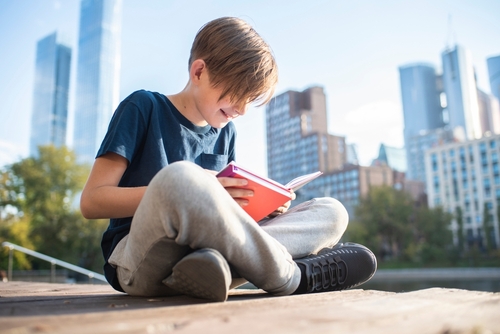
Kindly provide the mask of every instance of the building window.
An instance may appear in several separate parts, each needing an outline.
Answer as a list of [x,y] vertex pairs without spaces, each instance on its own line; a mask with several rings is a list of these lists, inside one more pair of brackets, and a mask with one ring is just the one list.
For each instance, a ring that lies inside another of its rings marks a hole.
[[481,143],[480,144],[480,151],[481,153],[486,152],[486,144],[487,143],[483,142]]
[[431,158],[432,160],[432,169],[433,171],[437,171],[438,169],[437,156],[436,154],[432,154]]

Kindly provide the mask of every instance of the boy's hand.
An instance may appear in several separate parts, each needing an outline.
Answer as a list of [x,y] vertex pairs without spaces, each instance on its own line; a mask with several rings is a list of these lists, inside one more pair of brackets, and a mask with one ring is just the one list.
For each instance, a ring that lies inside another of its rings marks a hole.
[[224,177],[218,177],[217,179],[226,190],[237,203],[242,207],[248,205],[249,200],[246,198],[254,196],[253,190],[244,187],[248,185],[248,180],[242,178]]
[[291,204],[291,200],[293,200],[297,197],[296,196],[292,189],[291,193],[292,199],[284,204],[278,208],[267,217],[275,217],[286,212],[290,206]]

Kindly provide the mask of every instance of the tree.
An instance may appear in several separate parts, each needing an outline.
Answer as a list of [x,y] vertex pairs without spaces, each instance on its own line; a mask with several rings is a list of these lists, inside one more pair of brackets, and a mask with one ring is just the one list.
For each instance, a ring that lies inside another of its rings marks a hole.
[[[366,196],[360,200],[360,203],[356,209],[356,223],[353,224],[359,223],[366,231],[365,235],[366,239],[364,242],[381,258],[387,259],[394,258],[398,258],[403,255],[403,251],[411,236],[411,214],[413,206],[412,198],[405,193],[386,186],[381,187],[372,187]],[[359,237],[359,226],[357,231]]]
[[449,228],[452,216],[440,208],[432,209],[416,206],[410,196],[402,191],[385,186],[371,188],[366,196],[362,198],[356,209],[356,219],[349,224],[347,233],[350,240],[364,244],[374,251],[380,261],[388,260],[409,261],[425,265],[429,265],[447,260],[450,253],[450,247],[452,243],[452,234]]
[[416,242],[418,251],[418,259],[422,264],[437,263],[441,263],[445,262],[450,258],[453,242],[453,236],[450,227],[452,219],[452,215],[445,211],[440,207],[432,209],[424,208],[420,208],[416,210],[416,225],[415,229],[417,234]]
[[484,246],[487,252],[489,251],[491,246],[490,243],[491,233],[492,235],[491,216],[488,207],[487,203],[484,203],[483,210],[483,238]]
[[458,206],[457,208],[456,206],[456,219],[458,227],[458,232],[457,230],[458,238],[458,249],[460,253],[463,253],[464,249],[464,226],[462,208]]
[[18,220],[11,226],[17,226],[20,221],[29,222],[29,228],[25,231],[32,246],[36,251],[76,264],[84,263],[88,266],[92,266],[90,258],[95,259],[101,235],[106,225],[103,221],[87,221],[82,216],[75,201],[84,184],[89,171],[89,166],[77,164],[75,154],[66,147],[41,146],[37,157],[30,157],[8,166],[5,170],[0,188],[0,209],[3,213],[10,212]]

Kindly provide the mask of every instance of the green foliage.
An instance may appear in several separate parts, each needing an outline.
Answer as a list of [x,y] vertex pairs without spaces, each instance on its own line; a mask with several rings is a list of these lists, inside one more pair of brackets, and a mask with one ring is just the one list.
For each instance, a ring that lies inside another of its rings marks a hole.
[[434,262],[440,262],[448,259],[451,254],[452,240],[452,234],[449,227],[452,217],[441,209],[430,209],[423,207],[417,207],[410,196],[406,193],[387,186],[371,188],[368,194],[362,199],[356,209],[356,220],[350,223],[347,233],[350,240],[364,244],[372,250],[380,261],[402,261],[427,266]]
[[462,253],[464,249],[464,242],[465,238],[464,237],[464,225],[462,208],[460,207],[456,207],[456,218],[458,226],[458,232],[457,230],[458,236],[458,249],[460,253]]
[[[53,146],[40,146],[38,157],[30,157],[6,167],[1,175],[0,192],[0,215],[2,224],[0,237],[8,241],[53,257],[88,268],[100,269],[101,264],[99,244],[101,236],[105,228],[106,222],[102,221],[86,221],[75,204],[75,199],[83,187],[89,171],[89,166],[77,164],[75,154],[66,147],[57,148]],[[49,265],[31,258],[28,260],[37,267],[44,267]]]
[[[30,223],[25,219],[20,219],[12,215],[7,215],[9,216],[0,219],[0,244],[5,241],[7,241],[21,246],[26,248],[33,249],[33,245],[29,239]],[[13,269],[31,269],[31,262],[25,254],[20,252],[14,252],[13,255],[14,256]],[[0,247],[0,269],[8,267],[8,262],[9,250],[5,247]]]

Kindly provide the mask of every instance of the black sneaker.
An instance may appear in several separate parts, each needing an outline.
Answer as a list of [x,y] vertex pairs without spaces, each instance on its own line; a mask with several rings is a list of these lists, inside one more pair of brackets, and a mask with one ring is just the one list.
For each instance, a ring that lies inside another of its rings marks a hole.
[[326,248],[320,251],[317,255],[313,255],[300,259],[295,260],[299,267],[302,273],[302,277],[300,285],[295,293],[308,293],[343,290],[358,286],[368,281],[375,273],[377,266],[377,262],[375,256],[369,249],[362,245],[354,243],[340,243],[332,248]]

